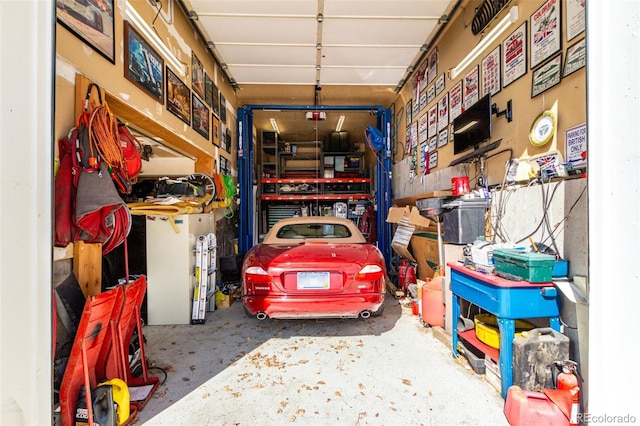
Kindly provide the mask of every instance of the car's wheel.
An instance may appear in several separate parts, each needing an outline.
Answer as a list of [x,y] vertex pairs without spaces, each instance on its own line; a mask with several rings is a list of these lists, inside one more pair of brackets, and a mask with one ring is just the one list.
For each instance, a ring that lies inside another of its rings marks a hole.
[[254,320],[257,316],[256,314],[252,314],[247,308],[248,307],[244,306],[244,311],[246,316],[250,318],[254,318]]
[[384,305],[381,305],[376,311],[371,313],[371,317],[378,317],[382,315],[384,310]]

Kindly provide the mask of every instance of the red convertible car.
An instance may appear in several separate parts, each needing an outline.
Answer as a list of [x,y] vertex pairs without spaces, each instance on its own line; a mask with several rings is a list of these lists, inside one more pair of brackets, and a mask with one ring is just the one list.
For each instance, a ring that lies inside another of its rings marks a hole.
[[365,238],[351,220],[330,216],[314,216],[282,219],[276,223],[266,235],[262,243],[251,248],[245,257],[242,268],[242,298],[246,314],[261,320],[268,318],[288,319],[301,318],[350,318],[378,316],[382,313],[386,287],[386,270],[384,258],[377,247],[366,242]]

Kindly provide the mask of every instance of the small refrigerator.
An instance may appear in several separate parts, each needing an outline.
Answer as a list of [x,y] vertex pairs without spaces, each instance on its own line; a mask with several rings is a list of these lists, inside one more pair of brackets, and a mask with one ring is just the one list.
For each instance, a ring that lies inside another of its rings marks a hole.
[[147,321],[149,325],[161,325],[190,324],[192,311],[193,295],[195,284],[195,254],[196,242],[199,236],[213,233],[214,222],[212,213],[205,214],[190,214],[173,216],[175,228],[167,216],[159,215],[146,215],[147,291]]

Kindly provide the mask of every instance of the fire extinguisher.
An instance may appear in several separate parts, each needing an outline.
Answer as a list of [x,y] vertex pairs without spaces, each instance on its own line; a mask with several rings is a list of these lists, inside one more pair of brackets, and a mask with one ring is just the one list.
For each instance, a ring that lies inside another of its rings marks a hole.
[[570,392],[572,399],[571,413],[569,424],[572,426],[579,424],[578,417],[580,410],[580,388],[579,381],[580,377],[577,368],[577,362],[570,360],[566,360],[564,361],[556,361],[553,363],[556,368],[557,375],[555,380],[557,389]]

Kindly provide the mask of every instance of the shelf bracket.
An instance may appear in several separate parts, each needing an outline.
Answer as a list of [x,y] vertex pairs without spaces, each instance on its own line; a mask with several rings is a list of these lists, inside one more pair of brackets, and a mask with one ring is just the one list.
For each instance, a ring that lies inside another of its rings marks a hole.
[[493,103],[491,107],[492,113],[496,115],[496,117],[501,117],[499,116],[505,115],[507,119],[508,122],[511,122],[513,117],[512,116],[512,101],[511,99],[507,101],[507,105],[505,110],[501,111],[499,111],[496,103]]

